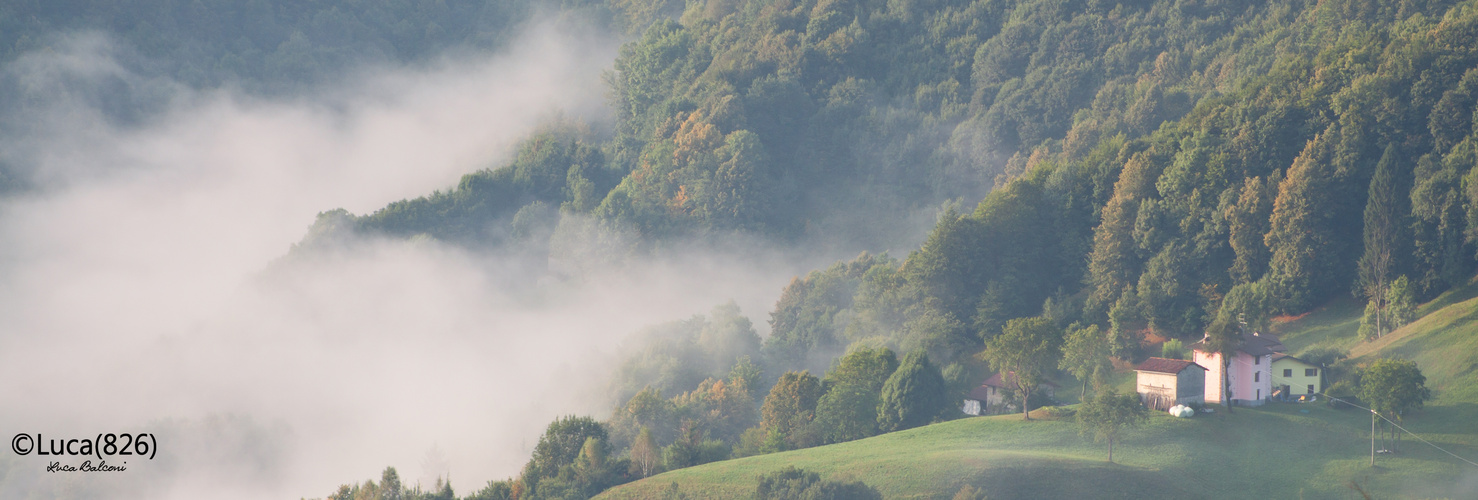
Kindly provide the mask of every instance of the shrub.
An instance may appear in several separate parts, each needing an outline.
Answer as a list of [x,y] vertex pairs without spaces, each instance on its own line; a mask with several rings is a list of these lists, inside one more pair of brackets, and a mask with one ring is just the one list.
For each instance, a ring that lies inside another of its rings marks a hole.
[[1163,343],[1161,347],[1162,349],[1161,357],[1169,359],[1185,359],[1185,350],[1180,339],[1169,339]]
[[852,482],[821,480],[818,474],[791,466],[758,477],[758,483],[754,498],[760,500],[879,500],[883,497],[877,490],[861,482]]

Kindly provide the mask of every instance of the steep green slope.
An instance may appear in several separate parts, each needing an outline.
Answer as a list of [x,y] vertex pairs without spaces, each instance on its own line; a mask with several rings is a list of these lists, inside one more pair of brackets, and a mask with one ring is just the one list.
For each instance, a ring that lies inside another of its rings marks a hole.
[[[1359,362],[1385,357],[1408,359],[1417,362],[1434,393],[1434,403],[1438,405],[1478,405],[1478,320],[1478,285],[1470,285],[1445,294],[1430,305],[1436,309],[1416,321],[1374,341],[1363,343],[1351,349],[1351,360]],[[1478,431],[1478,426],[1468,423]]]
[[[1421,306],[1417,320],[1374,341],[1365,341],[1356,336],[1360,312],[1359,307],[1346,303],[1336,303],[1319,309],[1278,329],[1293,353],[1317,347],[1334,347],[1349,351],[1350,358],[1343,363],[1348,369],[1382,358],[1396,358],[1414,360],[1427,378],[1426,384],[1432,391],[1434,397],[1421,412],[1408,416],[1403,425],[1443,447],[1450,445],[1478,446],[1478,372],[1478,311],[1478,280],[1470,280],[1466,285],[1448,291]],[[1478,461],[1474,454],[1458,453],[1464,457]],[[1411,443],[1412,448],[1423,445]]]
[[1319,307],[1301,316],[1275,319],[1271,329],[1273,333],[1278,334],[1290,353],[1297,354],[1315,347],[1329,347],[1347,351],[1358,345],[1361,341],[1357,334],[1363,305],[1349,298],[1341,298]]
[[1478,281],[1470,281],[1467,285],[1447,291],[1419,308],[1420,318],[1374,341],[1367,341],[1356,336],[1361,311],[1358,305],[1346,300],[1337,300],[1298,318],[1275,325],[1274,332],[1279,334],[1291,353],[1298,354],[1316,348],[1333,347],[1350,353],[1346,365],[1354,366],[1385,357],[1409,359],[1417,362],[1434,393],[1433,405],[1478,404],[1478,321]]
[[[1179,419],[1158,414],[1115,449],[1117,465],[1104,462],[1105,446],[1079,436],[1072,421],[1021,421],[1019,416],[969,418],[847,443],[721,462],[666,473],[609,490],[597,498],[648,498],[675,484],[691,498],[739,498],[751,495],[758,475],[791,465],[820,473],[823,478],[861,480],[891,498],[947,498],[969,482],[996,499],[1029,498],[1348,498],[1353,492],[1348,485],[1353,479],[1380,498],[1464,498],[1474,492],[1457,491],[1464,474],[1476,472],[1432,449],[1408,444],[1399,458],[1381,457],[1381,468],[1368,469],[1368,418],[1359,412],[1334,410],[1321,405],[1287,404]],[[1464,456],[1478,455],[1475,444],[1447,442],[1443,445]],[[1478,417],[1478,412],[1469,406],[1453,416]]]

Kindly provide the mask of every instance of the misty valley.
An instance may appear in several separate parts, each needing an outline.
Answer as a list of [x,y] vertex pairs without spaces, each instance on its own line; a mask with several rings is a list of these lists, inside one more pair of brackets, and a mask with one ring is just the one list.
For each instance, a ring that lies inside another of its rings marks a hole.
[[13,1],[0,5],[0,425],[13,446],[0,456],[0,499],[300,498],[325,500],[1271,498],[1474,498],[1478,493],[1478,2],[1443,0],[655,0]]

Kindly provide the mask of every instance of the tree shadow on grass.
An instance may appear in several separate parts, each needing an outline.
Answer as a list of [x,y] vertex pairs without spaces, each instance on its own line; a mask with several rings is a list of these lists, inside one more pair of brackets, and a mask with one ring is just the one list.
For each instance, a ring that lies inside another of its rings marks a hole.
[[1186,499],[1207,498],[1204,494],[1188,490],[1177,484],[1163,471],[1142,469],[1106,463],[1096,464],[1047,462],[1025,466],[990,468],[968,482],[986,493],[991,500],[1062,498],[1123,499],[1127,500],[1166,499],[1182,500]]

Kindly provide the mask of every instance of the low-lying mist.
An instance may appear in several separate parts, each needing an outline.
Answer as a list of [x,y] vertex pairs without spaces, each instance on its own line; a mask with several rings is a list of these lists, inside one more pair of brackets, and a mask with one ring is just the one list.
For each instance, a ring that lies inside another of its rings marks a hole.
[[[459,494],[517,473],[545,425],[559,414],[605,415],[612,352],[625,336],[649,324],[690,316],[733,298],[759,327],[785,282],[817,262],[751,249],[676,252],[566,279],[529,280],[515,259],[423,239],[357,238],[335,249],[283,258],[320,212],[341,206],[357,214],[452,185],[461,174],[505,161],[515,142],[552,115],[599,122],[603,99],[599,73],[615,55],[613,38],[543,22],[501,54],[456,54],[419,67],[362,68],[335,84],[289,97],[261,98],[226,89],[198,90],[135,72],[117,61],[124,49],[98,34],[73,34],[3,69],[19,92],[0,139],[0,159],[27,187],[0,201],[0,432],[83,439],[102,433],[157,433],[157,459],[130,459],[122,473],[46,473],[47,457],[0,454],[0,497],[211,498],[321,497],[394,465],[409,485],[448,475]],[[119,119],[118,95],[145,111]]]

